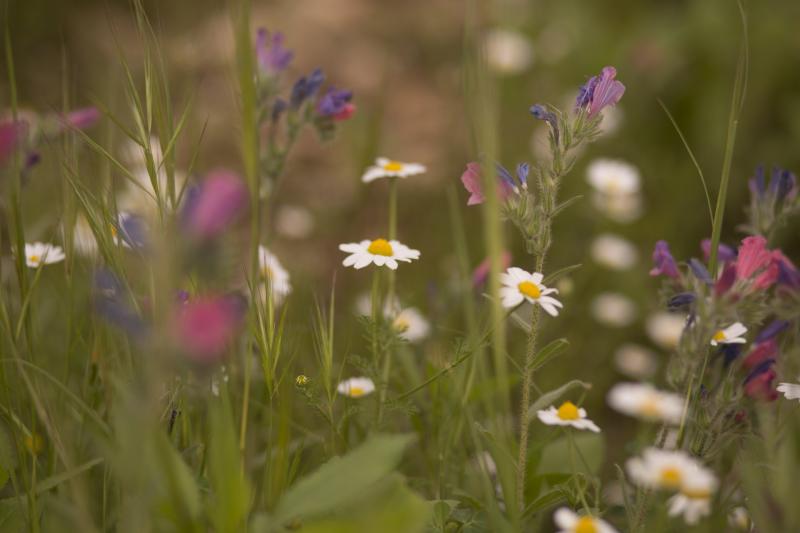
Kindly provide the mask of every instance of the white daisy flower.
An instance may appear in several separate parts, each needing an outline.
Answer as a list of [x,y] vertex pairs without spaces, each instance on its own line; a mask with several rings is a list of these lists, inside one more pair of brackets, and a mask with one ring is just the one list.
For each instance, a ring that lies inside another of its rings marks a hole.
[[713,473],[698,461],[682,451],[670,451],[651,447],[644,450],[642,456],[629,459],[626,464],[628,475],[635,484],[646,488],[672,490],[681,492],[690,497],[699,498],[704,497],[708,498],[716,489],[717,481]]
[[533,47],[529,38],[525,35],[517,31],[497,28],[487,32],[484,39],[486,50],[487,64],[493,70],[501,74],[517,74],[523,72],[531,66],[534,57]]
[[65,255],[61,247],[48,243],[35,242],[31,244],[25,243],[25,256],[27,266],[31,268],[38,268],[40,265],[57,263],[65,260]]
[[716,346],[719,344],[741,344],[746,343],[746,339],[741,336],[749,330],[740,322],[737,322],[729,326],[714,333],[710,342],[711,346]]
[[271,291],[273,299],[275,304],[280,304],[284,299],[292,290],[289,273],[283,267],[277,257],[273,254],[264,246],[259,245],[259,264],[260,272],[259,276],[263,283],[260,288],[262,294],[266,294],[268,284]]
[[637,315],[636,306],[633,301],[621,294],[608,292],[597,295],[591,303],[591,310],[592,314],[597,321],[608,326],[619,327],[625,327],[633,323]]
[[621,373],[632,378],[639,379],[646,379],[652,377],[656,372],[658,368],[658,362],[656,354],[651,350],[645,347],[632,343],[626,343],[619,347],[614,354],[614,362],[617,370]]
[[636,167],[626,162],[620,160],[602,159],[597,159],[587,166],[587,182],[597,191],[608,196],[627,195],[638,193],[640,188],[640,175]]
[[623,224],[628,224],[638,219],[642,215],[643,209],[643,203],[640,193],[624,194],[606,194],[595,191],[592,197],[592,203],[595,208],[608,218],[616,222]]
[[682,515],[685,522],[689,525],[694,525],[698,523],[701,518],[708,516],[711,512],[711,497],[705,497],[696,498],[688,496],[683,493],[679,493],[671,497],[667,502],[669,516],[676,517]]
[[341,244],[338,248],[342,251],[351,254],[342,261],[344,266],[352,266],[356,269],[361,269],[373,263],[377,266],[386,266],[393,270],[398,269],[398,261],[410,262],[420,258],[420,252],[410,248],[395,240],[388,241],[382,238],[371,240],[364,240],[358,243]]
[[424,173],[427,169],[424,165],[416,163],[409,163],[397,161],[382,157],[376,159],[375,165],[369,167],[362,176],[362,182],[368,183],[377,179],[387,177],[401,177],[403,178]]
[[672,424],[679,424],[682,419],[684,399],[679,395],[658,390],[648,383],[619,383],[610,390],[607,399],[610,406],[621,413],[651,421],[661,421]]
[[421,341],[429,335],[430,331],[430,324],[425,318],[419,310],[413,307],[402,309],[392,320],[392,326],[399,336],[409,342],[414,343]]
[[595,432],[600,432],[600,428],[592,421],[588,419],[585,409],[578,407],[569,401],[565,401],[559,408],[552,406],[545,410],[538,410],[537,415],[540,421],[548,425],[571,426],[577,429],[584,430],[589,430]]
[[667,312],[657,312],[650,316],[646,322],[646,330],[651,339],[658,345],[663,348],[669,350],[674,349],[678,344],[681,338],[686,322],[686,316]]
[[737,506],[729,512],[728,521],[730,526],[740,530],[748,531],[752,531],[752,522],[746,508],[742,506]]
[[784,383],[780,383],[776,390],[782,393],[786,399],[791,400],[800,399],[800,384]]
[[617,533],[617,530],[607,522],[599,518],[588,515],[579,515],[570,509],[563,507],[555,511],[553,519],[557,527],[559,528],[557,533]]
[[375,391],[375,384],[369,377],[353,377],[339,383],[337,387],[337,392],[342,395],[352,398],[359,398],[370,394]]
[[504,308],[512,308],[527,300],[530,303],[540,305],[550,316],[557,316],[563,304],[548,294],[558,294],[557,289],[547,287],[542,284],[543,274],[539,273],[531,273],[516,267],[511,267],[500,275],[500,280],[503,285],[500,290],[501,301]]
[[636,263],[638,259],[638,252],[635,246],[629,241],[617,235],[611,234],[601,234],[595,238],[590,249],[592,259],[597,263],[612,270],[627,270],[633,267]]

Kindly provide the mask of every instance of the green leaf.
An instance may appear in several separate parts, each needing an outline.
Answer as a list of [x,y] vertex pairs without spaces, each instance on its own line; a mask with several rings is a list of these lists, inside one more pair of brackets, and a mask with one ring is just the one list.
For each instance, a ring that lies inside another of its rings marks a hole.
[[575,264],[560,269],[550,274],[544,278],[543,283],[546,285],[550,285],[558,280],[563,277],[582,267],[582,264]]
[[561,502],[566,500],[566,496],[559,486],[538,497],[526,507],[523,513],[523,518],[528,518],[540,511],[553,506]]
[[10,432],[4,423],[0,423],[0,466],[8,473],[17,467],[17,457],[16,448]]
[[[605,453],[604,440],[601,434],[589,432],[580,432],[568,427],[565,431],[573,431],[572,437],[577,449],[574,455],[575,472],[591,475],[597,473],[602,466]],[[543,448],[537,471],[537,475],[550,474],[573,474],[572,464],[574,460],[570,458],[570,444],[567,436],[563,436],[548,444]]]
[[210,419],[209,452],[209,478],[212,490],[210,498],[209,513],[217,531],[238,531],[247,516],[250,503],[250,488],[243,474],[241,466],[241,457],[236,438],[237,434],[228,401],[224,399],[220,401],[213,401],[209,411]]
[[532,363],[531,372],[534,372],[544,366],[552,360],[562,354],[569,347],[569,343],[564,337],[553,341],[537,352],[534,357]]
[[306,533],[356,533],[369,532],[392,533],[414,533],[424,531],[430,519],[433,506],[408,489],[399,475],[392,475],[377,491],[370,491],[369,497],[355,508],[343,509],[335,516],[303,525],[301,532]]
[[587,390],[591,388],[591,384],[578,380],[572,380],[556,389],[543,394],[529,407],[528,414],[529,421],[533,419],[536,415],[536,412],[551,405],[562,396],[569,391],[578,387],[582,387]]
[[273,521],[281,525],[300,518],[305,520],[335,511],[359,498],[371,487],[392,472],[400,460],[405,449],[412,439],[412,435],[390,435],[374,434],[358,447],[342,457],[335,457],[310,474],[291,486],[278,504],[273,514]]

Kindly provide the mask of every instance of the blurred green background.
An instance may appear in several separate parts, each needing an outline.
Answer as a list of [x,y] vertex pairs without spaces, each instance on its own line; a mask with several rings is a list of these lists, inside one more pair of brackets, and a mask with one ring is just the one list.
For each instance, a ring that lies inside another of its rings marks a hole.
[[[537,382],[554,384],[570,378],[592,380],[596,388],[587,401],[599,405],[607,386],[621,377],[613,368],[613,354],[625,341],[660,349],[646,334],[646,318],[659,308],[656,282],[647,277],[651,247],[657,239],[668,239],[677,258],[700,256],[699,241],[710,235],[710,223],[700,182],[680,139],[656,100],[661,99],[675,116],[706,175],[713,200],[718,182],[741,32],[737,5],[733,0],[540,0],[500,0],[479,3],[481,24],[487,33],[512,30],[521,51],[489,52],[489,68],[495,74],[500,160],[511,169],[519,161],[537,161],[546,145],[541,126],[528,114],[528,106],[539,101],[569,108],[579,85],[606,65],[614,65],[628,90],[614,115],[615,126],[582,156],[565,185],[564,195],[584,194],[585,198],[557,221],[549,269],[583,263],[562,291],[566,311],[560,320],[547,322],[547,337],[568,336],[572,344],[568,354],[539,374]],[[379,1],[375,0],[288,0],[253,2],[253,24],[284,32],[295,55],[291,79],[322,65],[333,84],[354,89],[358,112],[334,141],[321,145],[308,130],[291,156],[277,202],[314,221],[309,231],[279,230],[269,244],[291,273],[295,290],[291,311],[297,325],[293,332],[299,347],[311,326],[307,301],[328,292],[335,271],[340,314],[353,316],[353,301],[370,287],[368,275],[340,268],[339,243],[375,237],[386,222],[387,183],[363,187],[359,175],[377,154],[428,165],[428,173],[400,184],[399,239],[422,252],[422,261],[400,271],[398,284],[404,303],[417,306],[430,318],[436,331],[451,333],[445,317],[457,303],[441,296],[456,273],[447,200],[447,188],[456,186],[469,236],[471,261],[477,265],[483,256],[480,209],[466,207],[466,195],[458,182],[465,163],[478,157],[471,145],[462,81],[464,5],[460,0]],[[62,110],[65,86],[73,106],[102,102],[122,118],[131,119],[121,94],[124,81],[118,54],[124,53],[135,72],[141,62],[141,45],[129,3],[122,0],[21,0],[9,2],[5,14],[15,54],[20,106],[42,111]],[[800,71],[795,67],[800,55],[800,3],[795,0],[748,1],[750,72],[746,103],[738,135],[723,240],[735,244],[748,195],[746,181],[757,164],[800,169]],[[197,175],[220,165],[240,169],[232,26],[227,3],[208,0],[145,1],[162,46],[177,109],[191,98],[190,139],[207,124],[196,166]],[[591,206],[585,166],[597,157],[624,159],[641,172],[644,210],[640,219],[624,224],[609,220]],[[45,159],[30,183],[37,201],[26,210],[27,223],[43,237],[57,222],[59,214],[46,199],[56,180],[55,158]],[[612,232],[632,241],[640,254],[634,269],[613,272],[593,263],[589,250],[595,235]],[[622,293],[637,306],[634,320],[621,328],[598,322],[590,308],[600,292]],[[507,227],[507,239],[517,267],[533,268],[512,227]],[[789,257],[798,259],[800,234],[788,227],[777,238]],[[93,133],[100,141],[118,145],[120,135],[107,124]],[[434,336],[425,349],[432,359],[449,345]],[[354,320],[350,321],[342,346],[359,342]],[[9,100],[6,80],[0,86],[4,103]],[[521,54],[526,61],[510,61],[508,54]],[[188,164],[189,151],[183,146],[183,163]],[[88,169],[100,163],[87,156]],[[293,218],[279,209],[272,216]]]

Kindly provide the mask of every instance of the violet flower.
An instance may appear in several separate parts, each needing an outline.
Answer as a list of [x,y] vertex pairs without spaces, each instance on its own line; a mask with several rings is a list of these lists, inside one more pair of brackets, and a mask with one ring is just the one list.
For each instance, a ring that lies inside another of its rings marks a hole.
[[[727,263],[736,259],[737,254],[736,250],[732,247],[722,243],[719,243],[717,256],[720,264]],[[711,243],[711,239],[703,239],[701,242],[701,248],[706,261],[710,260]]]
[[[461,181],[465,188],[470,194],[467,204],[469,206],[482,204],[485,200],[485,196],[483,190],[483,182],[480,163],[476,162],[469,162],[461,177]],[[514,185],[513,180],[505,169],[498,165],[498,185],[497,194],[501,201],[505,201],[513,192]],[[505,172],[506,176],[502,176],[501,169]]]
[[95,312],[111,324],[122,329],[136,339],[140,338],[147,333],[148,326],[129,304],[129,297],[116,276],[110,271],[106,269],[100,269],[94,273],[93,281],[92,302]]
[[544,105],[540,104],[536,104],[530,107],[529,111],[536,119],[544,121],[552,128],[554,139],[557,144],[559,141],[559,132],[558,119],[555,113],[548,111]]
[[314,96],[324,82],[325,78],[324,74],[321,69],[317,68],[307,77],[302,77],[296,81],[291,90],[290,104],[293,108],[297,109],[308,99]]
[[661,240],[656,243],[652,257],[654,264],[654,268],[648,273],[653,276],[665,275],[674,279],[680,279],[681,275],[676,263],[670,252],[668,242]]
[[780,250],[774,250],[773,257],[777,264],[778,268],[778,276],[777,281],[779,285],[795,289],[800,289],[800,272],[790,259],[785,256]]
[[331,86],[326,93],[320,98],[317,104],[317,112],[320,116],[327,117],[331,117],[335,120],[345,120],[351,117],[355,110],[355,106],[351,102],[353,95],[352,91],[346,90],[338,90]]
[[278,31],[270,36],[269,32],[264,28],[258,28],[255,47],[258,65],[261,71],[268,75],[277,75],[286,69],[290,63],[293,57],[293,52],[283,47],[284,39],[284,35]]
[[697,279],[710,287],[713,283],[710,274],[703,263],[698,260],[692,257],[689,261],[689,266],[691,270]]
[[774,338],[783,331],[789,327],[789,322],[785,320],[774,320],[759,333],[753,342],[756,344],[761,343]]
[[224,170],[219,170],[211,173],[197,189],[192,190],[186,200],[182,217],[188,232],[195,236],[203,239],[215,237],[241,218],[248,205],[248,192],[245,183],[234,173]]
[[694,303],[696,299],[696,295],[692,292],[683,292],[676,295],[669,299],[667,303],[667,307],[671,310],[676,310],[690,306]]
[[180,347],[191,360],[198,363],[207,364],[217,362],[236,335],[241,325],[244,315],[245,308],[241,298],[233,295],[202,297],[181,304],[177,311],[174,324],[174,335]]
[[625,90],[625,86],[619,81],[615,79],[617,73],[615,67],[607,66],[602,69],[601,75],[592,77],[580,89],[579,94],[576,100],[576,109],[588,109],[588,117],[593,117],[602,111],[605,107],[616,105],[624,94]]

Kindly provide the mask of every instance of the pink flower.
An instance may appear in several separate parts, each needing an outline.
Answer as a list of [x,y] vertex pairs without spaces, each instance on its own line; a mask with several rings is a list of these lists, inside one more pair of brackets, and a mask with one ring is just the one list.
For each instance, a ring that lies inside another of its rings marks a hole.
[[349,120],[355,113],[357,109],[355,105],[356,104],[348,103],[343,106],[343,108],[341,111],[333,115],[333,119],[336,121],[342,121]]
[[747,280],[757,273],[768,267],[772,262],[772,255],[766,247],[767,240],[762,236],[751,236],[744,239],[739,249],[739,253],[736,263],[736,275],[738,280]]
[[[490,264],[491,258],[487,257],[473,271],[472,278],[473,288],[479,288],[487,281],[490,271]],[[501,270],[506,270],[511,264],[511,252],[504,250],[501,256]]]
[[200,363],[212,363],[217,361],[234,338],[241,324],[244,313],[242,302],[236,296],[215,296],[195,299],[181,305],[177,313],[175,324],[175,337],[180,346],[189,358]]
[[101,117],[100,111],[94,107],[87,107],[75,110],[68,113],[64,116],[62,118],[66,126],[79,129],[88,129],[95,125]]
[[[480,163],[475,162],[471,162],[467,164],[466,170],[462,173],[461,180],[465,188],[470,194],[467,204],[469,206],[481,204],[485,201],[485,196],[483,190],[481,167]],[[505,201],[513,192],[513,187],[502,179],[498,179],[497,191],[498,197],[501,201]]]
[[733,285],[736,280],[736,265],[733,263],[728,263],[723,269],[714,287],[715,294],[718,296],[727,292]]
[[743,365],[745,369],[750,370],[770,359],[774,359],[778,351],[778,345],[774,338],[769,340],[759,343],[752,348],[750,352],[743,361]]
[[11,121],[0,123],[0,164],[2,164],[11,157],[14,152],[19,146],[27,135],[28,129],[28,123],[19,120],[15,122]]
[[245,184],[236,174],[222,169],[211,173],[201,185],[190,193],[184,208],[183,217],[189,231],[199,238],[211,238],[216,236],[240,219],[247,207],[248,190]]
[[772,383],[776,376],[776,372],[771,368],[749,378],[744,385],[744,391],[746,395],[756,400],[769,401],[773,401],[777,398],[778,394],[772,387]]

